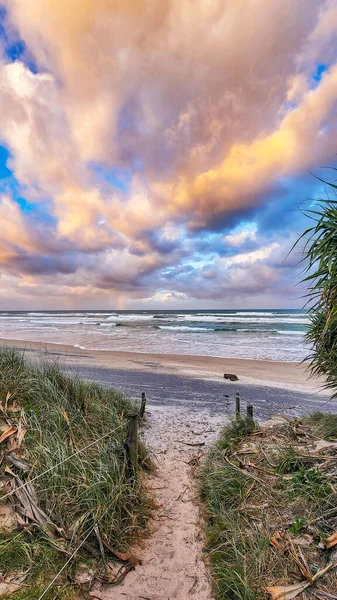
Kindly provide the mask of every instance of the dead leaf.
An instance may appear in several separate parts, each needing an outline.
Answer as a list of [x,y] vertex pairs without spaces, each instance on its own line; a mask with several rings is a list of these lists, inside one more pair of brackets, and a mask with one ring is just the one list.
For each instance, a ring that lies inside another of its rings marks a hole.
[[14,434],[17,430],[16,426],[10,426],[0,437],[0,443],[1,443]]
[[7,461],[9,462],[17,468],[21,470],[26,474],[28,474],[30,470],[30,464],[26,461],[17,456],[15,452],[11,451],[7,456]]
[[8,402],[11,397],[12,394],[9,392],[8,391],[6,396],[5,403],[5,411],[7,411]]
[[337,532],[334,532],[332,535],[327,538],[324,539],[323,542],[326,548],[329,549],[336,545],[337,543]]
[[309,582],[301,582],[296,584],[285,586],[266,587],[266,591],[271,595],[271,600],[291,600],[304,591],[307,587],[311,585]]
[[117,558],[123,562],[127,562],[127,561],[131,560],[132,556],[130,553],[124,553],[117,550],[113,548],[112,547],[108,542],[107,537],[105,533],[103,533],[102,536],[102,540],[103,544],[107,550]]
[[85,586],[85,587],[90,589],[91,586],[95,576],[95,572],[91,569],[85,564],[80,564],[77,568],[75,574],[73,578],[76,583],[81,587]]
[[5,532],[9,532],[13,531],[18,528],[18,520],[17,516],[15,512],[11,506],[7,504],[0,504],[0,531]]
[[17,448],[20,448],[21,445],[26,432],[26,431],[22,426],[22,420],[23,412],[22,410],[20,417],[18,426],[17,437]]
[[[271,600],[291,600],[304,591],[308,587],[312,584],[309,580],[306,582],[301,582],[293,585],[283,586],[267,587],[266,590],[271,596]],[[331,569],[337,567],[337,562],[331,562],[325,567],[318,571],[312,578],[312,583],[314,583],[326,573]]]
[[296,544],[296,546],[306,547],[310,546],[313,542],[313,536],[309,534],[303,534],[294,539],[294,544]]
[[28,574],[28,572],[23,573],[10,573],[5,576],[1,578],[0,585],[0,596],[11,594],[17,591],[22,585]]

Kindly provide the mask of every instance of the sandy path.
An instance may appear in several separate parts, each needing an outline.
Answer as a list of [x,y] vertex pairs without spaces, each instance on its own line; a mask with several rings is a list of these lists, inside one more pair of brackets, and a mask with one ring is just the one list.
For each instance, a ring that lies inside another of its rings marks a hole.
[[145,548],[138,549],[134,552],[143,561],[134,571],[128,574],[123,584],[117,587],[108,587],[100,593],[102,600],[167,600],[171,599],[182,600],[190,599],[199,600],[212,600],[209,577],[203,559],[203,541],[197,497],[196,484],[188,461],[202,453],[204,447],[190,447],[175,440],[181,440],[192,443],[205,442],[205,446],[217,436],[220,424],[219,420],[201,412],[193,416],[182,410],[159,409],[151,407],[148,426],[145,433],[148,442],[154,452],[158,468],[157,474],[153,477],[151,483],[154,489],[159,507],[153,523],[153,532],[146,542]]

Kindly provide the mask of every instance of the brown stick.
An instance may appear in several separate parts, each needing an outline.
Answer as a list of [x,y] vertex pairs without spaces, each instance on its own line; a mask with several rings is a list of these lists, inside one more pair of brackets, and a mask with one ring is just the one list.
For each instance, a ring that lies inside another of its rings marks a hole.
[[191,443],[180,440],[175,440],[175,441],[183,444],[186,445],[194,447],[199,446],[204,446],[205,444],[205,442],[203,442]]
[[137,473],[138,461],[138,414],[133,414],[128,417],[127,437],[125,445],[127,453],[129,466],[130,475],[135,477]]
[[237,392],[235,397],[236,403],[236,419],[239,419],[240,417],[240,394],[241,393]]
[[141,397],[141,405],[139,415],[142,420],[143,418],[145,413],[146,401],[145,392],[142,392]]

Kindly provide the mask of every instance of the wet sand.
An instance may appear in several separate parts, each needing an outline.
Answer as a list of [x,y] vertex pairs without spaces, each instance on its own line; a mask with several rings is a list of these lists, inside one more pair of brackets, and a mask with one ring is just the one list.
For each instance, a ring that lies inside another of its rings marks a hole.
[[309,377],[304,364],[292,362],[262,361],[256,360],[225,358],[206,356],[159,354],[140,353],[136,352],[84,350],[73,346],[53,343],[43,343],[0,339],[0,345],[15,346],[34,356],[45,356],[56,357],[70,365],[84,367],[139,371],[151,373],[162,373],[179,375],[206,380],[223,380],[224,373],[232,373],[237,375],[241,384],[261,385],[297,391],[308,391],[312,393],[322,393],[322,381],[314,380]]
[[[337,404],[331,401],[328,393],[322,389],[322,382],[310,379],[303,364],[279,362],[232,359],[179,355],[153,354],[111,351],[89,351],[65,345],[1,340],[3,344],[20,348],[33,360],[50,359],[57,360],[63,369],[76,374],[85,379],[93,380],[108,386],[119,388],[130,398],[139,400],[142,390],[146,393],[149,407],[160,407],[163,412],[202,414],[204,418],[227,418],[234,413],[235,392],[240,392],[244,411],[247,404],[253,404],[256,417],[263,420],[279,413],[292,417],[317,410],[337,412]],[[223,378],[224,373],[232,373],[238,376],[238,381],[232,382]]]

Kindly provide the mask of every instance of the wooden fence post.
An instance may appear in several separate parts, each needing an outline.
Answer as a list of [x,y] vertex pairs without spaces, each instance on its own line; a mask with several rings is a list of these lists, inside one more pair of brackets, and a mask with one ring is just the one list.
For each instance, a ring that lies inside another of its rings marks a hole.
[[248,406],[247,404],[247,418],[253,420],[253,405],[249,404]]
[[240,417],[240,394],[238,391],[236,394],[235,400],[236,398],[236,419],[239,419]]
[[141,397],[141,405],[139,413],[140,418],[143,419],[145,413],[146,401],[145,392],[142,392]]
[[127,435],[125,445],[127,453],[130,475],[136,477],[138,466],[138,414],[137,413],[128,416]]

